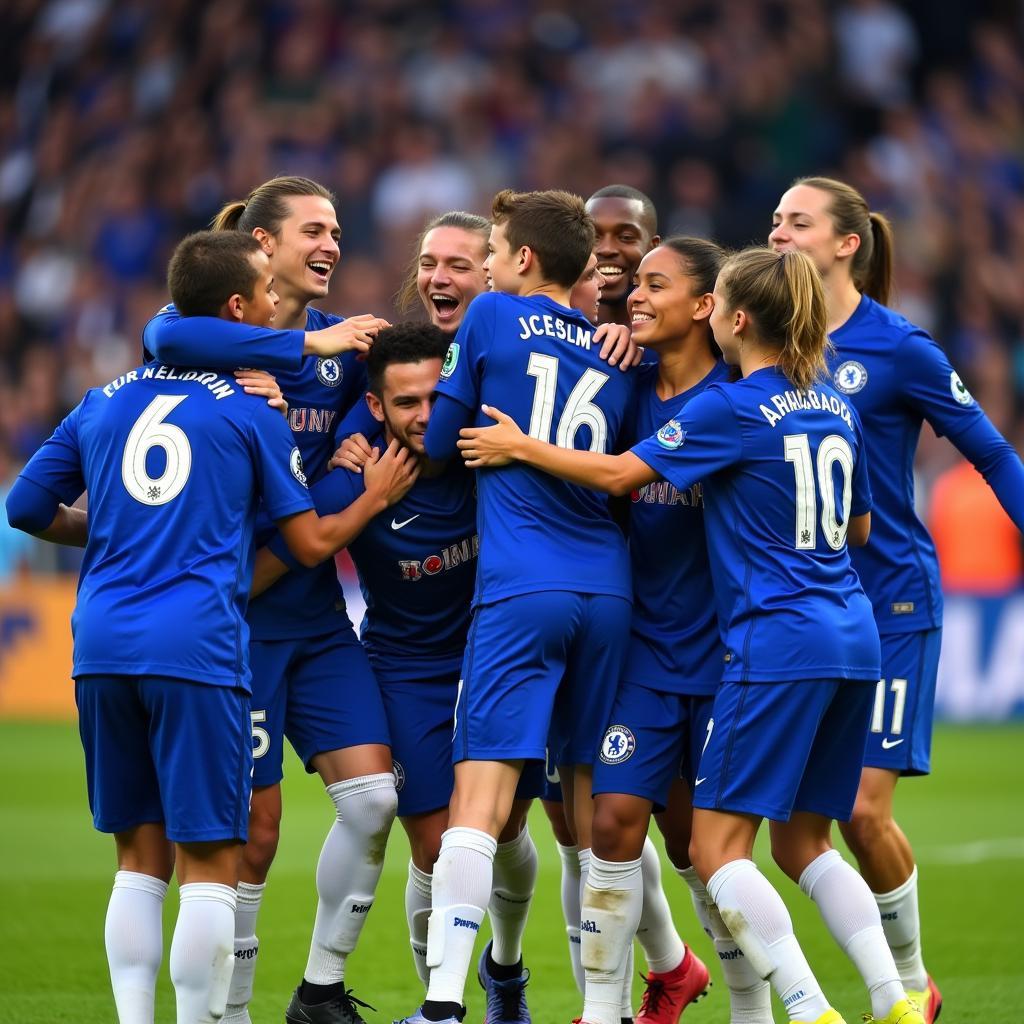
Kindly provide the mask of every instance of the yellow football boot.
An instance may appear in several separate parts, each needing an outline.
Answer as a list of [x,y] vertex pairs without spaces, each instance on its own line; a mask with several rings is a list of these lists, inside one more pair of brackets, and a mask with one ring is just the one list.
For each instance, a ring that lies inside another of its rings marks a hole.
[[918,1004],[926,1024],[935,1024],[940,1015],[942,1007],[942,996],[940,991],[929,974],[927,981],[927,988],[922,992],[907,990],[906,994],[909,999]]
[[925,1024],[925,1019],[917,1003],[908,998],[898,1001],[884,1018],[878,1018],[869,1013],[862,1016],[863,1024]]

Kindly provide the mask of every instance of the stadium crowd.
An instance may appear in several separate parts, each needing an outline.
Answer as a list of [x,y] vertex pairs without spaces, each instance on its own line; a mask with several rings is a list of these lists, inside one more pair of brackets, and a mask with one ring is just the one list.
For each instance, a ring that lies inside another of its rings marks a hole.
[[[940,339],[999,426],[1019,441],[1024,391],[1024,289],[1015,271],[1024,243],[1024,75],[1019,22],[997,20],[1005,4],[945,3],[941,20],[929,16],[930,4],[875,0],[711,3],[695,0],[636,5],[623,1],[514,4],[484,0],[418,5],[396,0],[270,2],[174,0],[158,5],[90,0],[19,0],[8,10],[0,60],[0,487],[82,394],[137,361],[141,328],[165,300],[164,273],[171,247],[184,233],[207,224],[220,205],[276,173],[303,173],[337,190],[345,260],[326,307],[339,313],[368,308],[388,317],[410,243],[426,215],[448,208],[480,210],[499,187],[565,187],[585,195],[608,181],[627,181],[654,197],[665,233],[701,234],[730,246],[764,238],[774,200],[797,173],[836,170],[893,218],[898,238],[897,307]],[[933,476],[950,457],[924,441],[925,476]]]

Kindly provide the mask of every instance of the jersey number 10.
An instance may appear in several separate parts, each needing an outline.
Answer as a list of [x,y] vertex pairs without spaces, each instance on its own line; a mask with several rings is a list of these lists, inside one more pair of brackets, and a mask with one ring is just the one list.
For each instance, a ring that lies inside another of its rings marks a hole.
[[[579,429],[584,426],[589,427],[591,435],[589,450],[604,453],[606,449],[608,426],[604,411],[592,402],[609,378],[606,374],[589,367],[579,379],[569,395],[559,421],[554,442],[558,447],[572,449]],[[559,365],[557,357],[531,351],[527,371],[536,381],[528,435],[532,437],[550,443]]]
[[[812,549],[816,547],[817,490],[821,495],[820,524],[827,543],[834,550],[840,550],[846,541],[851,503],[851,485],[853,470],[853,453],[846,439],[838,435],[827,435],[819,444],[816,456],[817,489],[815,483],[815,466],[812,462],[808,436],[804,434],[784,435],[785,460],[793,465],[795,477],[795,502],[796,508],[795,545],[796,549]],[[833,467],[838,464],[842,475],[842,522],[837,520],[836,490],[833,480]]]

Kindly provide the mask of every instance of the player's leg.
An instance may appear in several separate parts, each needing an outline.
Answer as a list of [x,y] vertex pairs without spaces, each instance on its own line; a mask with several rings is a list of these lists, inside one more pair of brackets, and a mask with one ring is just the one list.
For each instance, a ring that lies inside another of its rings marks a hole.
[[426,989],[429,979],[429,969],[427,965],[427,931],[431,908],[433,869],[440,851],[442,836],[448,825],[448,806],[436,810],[418,814],[401,815],[399,819],[409,839],[410,857],[405,895],[405,906],[410,945],[417,974]]
[[246,837],[252,770],[251,718],[248,694],[240,690],[159,678],[146,678],[139,687],[151,719],[150,746],[159,781],[168,838],[175,843],[180,906],[169,957],[171,979],[176,993],[178,1024],[218,1022],[224,1014],[232,972],[234,923],[240,851]]
[[470,630],[457,703],[453,753],[457,765],[448,826],[434,873],[432,911],[428,932],[428,961],[431,971],[427,1000],[419,1012],[426,1020],[461,1019],[464,988],[476,936],[491,896],[497,839],[507,823],[524,761],[543,759],[556,689],[563,673],[568,645],[566,621],[575,614],[574,594],[553,592],[522,595],[478,608]]
[[254,641],[250,645],[250,664],[252,673],[251,724],[253,759],[253,775],[247,839],[242,851],[237,889],[234,941],[234,967],[223,1024],[250,1024],[248,1005],[252,995],[260,948],[257,932],[257,922],[269,872],[277,851],[282,816],[281,781],[283,775],[284,733],[289,667],[301,640]]
[[922,957],[917,884],[918,876],[911,845],[893,817],[893,795],[899,775],[928,775],[936,678],[942,631],[938,629],[919,633],[881,636],[884,677],[877,685],[861,783],[851,821],[840,825],[843,835],[878,903],[886,936],[905,987],[924,1009],[927,1022],[934,1021],[942,1005],[941,994],[928,974]]
[[772,822],[773,855],[779,865],[817,905],[832,936],[858,969],[870,994],[873,1015],[879,1020],[897,1020],[907,1011],[906,995],[883,932],[878,909],[865,881],[831,846],[832,819],[847,820],[852,812],[860,780],[864,738],[867,734],[874,689],[874,683],[841,682],[821,720],[789,822]]
[[286,1011],[286,1020],[304,1024],[311,1019],[329,1024],[361,1020],[345,987],[345,963],[356,945],[375,898],[376,888],[382,871],[388,836],[398,807],[387,720],[379,688],[363,648],[350,627],[336,634],[308,640],[292,669],[285,732],[308,771],[319,772],[335,810],[335,818],[323,844],[316,869],[317,907],[308,959],[301,981]]
[[693,837],[689,855],[722,920],[757,975],[768,980],[784,1004],[791,1021],[814,1022],[833,1013],[794,934],[791,918],[779,894],[752,861],[753,842],[761,818],[786,819],[793,808],[820,723],[838,684],[828,682],[751,684],[725,681],[716,692],[712,715],[714,723],[704,748],[694,786]]
[[88,798],[96,829],[114,834],[118,867],[107,909],[104,937],[111,982],[119,1024],[153,1024],[156,981],[163,955],[162,908],[173,865],[173,848],[166,838],[158,778],[148,743],[149,715],[139,695],[137,678],[87,676],[76,680],[75,695],[79,713],[79,729],[85,756]]

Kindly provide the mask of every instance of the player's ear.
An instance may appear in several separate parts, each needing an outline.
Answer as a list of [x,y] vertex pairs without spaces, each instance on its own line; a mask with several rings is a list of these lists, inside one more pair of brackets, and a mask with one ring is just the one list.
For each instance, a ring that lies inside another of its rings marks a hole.
[[736,309],[733,314],[732,334],[736,336],[741,336],[750,325],[750,320],[746,313],[740,309]]
[[367,391],[365,398],[371,415],[379,422],[384,422],[385,419],[383,407],[381,400],[378,396],[371,391]]
[[657,234],[652,236],[650,241],[649,252],[658,247],[661,243],[661,236]]
[[274,247],[274,237],[263,228],[258,227],[253,230],[252,235],[256,238],[264,252],[269,256],[273,255]]
[[245,300],[241,294],[235,293],[228,299],[223,308],[222,314],[222,318],[240,322],[244,320],[245,310]]
[[519,248],[517,272],[522,276],[529,272],[534,263],[534,255],[531,248],[527,246],[523,246]]
[[840,257],[852,258],[860,247],[861,240],[859,235],[854,233],[840,237],[835,256]]
[[714,309],[714,302],[713,293],[708,292],[698,296],[693,314],[693,320],[705,320],[709,318]]

